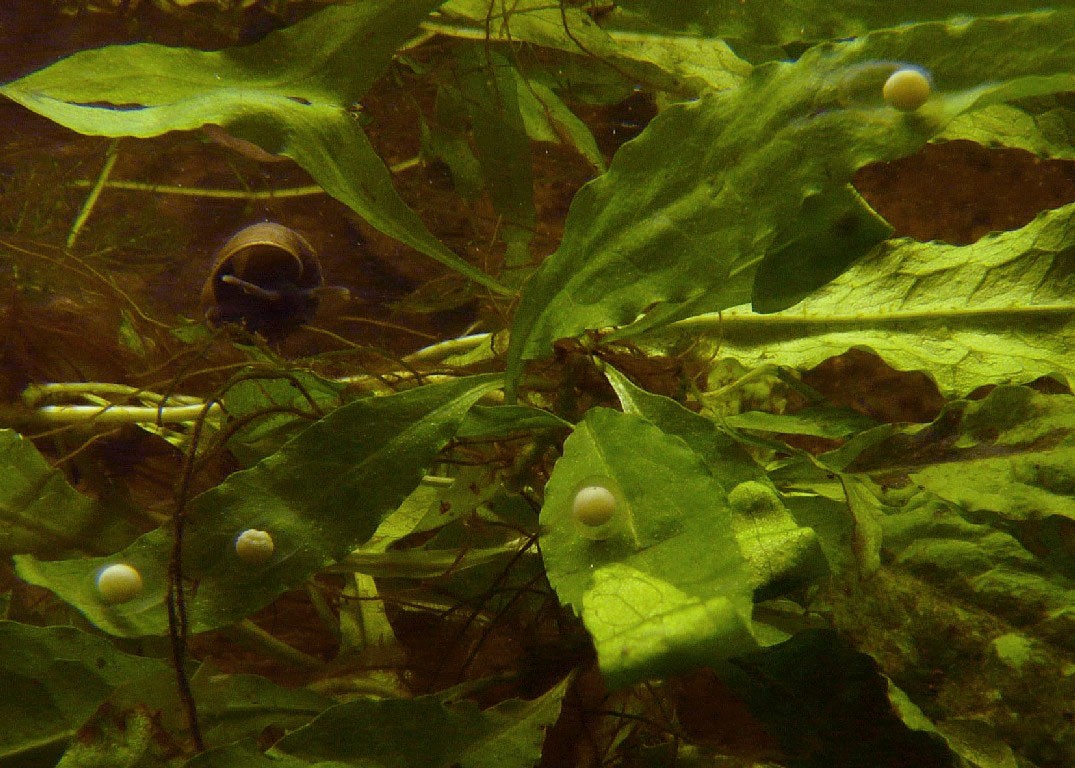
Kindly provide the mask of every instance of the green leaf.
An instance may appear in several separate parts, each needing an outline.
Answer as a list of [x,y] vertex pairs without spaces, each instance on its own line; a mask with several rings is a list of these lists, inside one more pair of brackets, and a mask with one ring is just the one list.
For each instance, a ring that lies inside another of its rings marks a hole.
[[1064,538],[1075,526],[1075,400],[1069,396],[1043,395],[1025,387],[998,387],[983,401],[959,401],[949,404],[932,425],[894,430],[865,446],[843,471],[880,476],[897,474],[946,501],[957,505],[980,522],[988,522],[1033,544],[1040,558],[1075,578],[1075,556]]
[[[859,40],[814,47],[794,63],[774,62],[756,69],[743,85],[730,92],[704,94],[697,102],[665,108],[638,138],[620,149],[606,174],[580,190],[571,206],[561,247],[545,261],[526,286],[513,325],[508,364],[510,382],[517,378],[523,361],[545,355],[553,341],[584,331],[633,323],[646,308],[657,308],[649,324],[746,303],[755,291],[755,270],[767,253],[780,250],[807,228],[837,242],[845,212],[837,202],[848,199],[848,183],[861,165],[910,154],[959,114],[1003,100],[1075,88],[1075,43],[1075,19],[1075,15],[1059,11],[949,24],[918,24],[871,34]],[[879,89],[894,60],[912,61],[931,69],[940,89],[922,109],[910,115],[884,106]],[[881,231],[857,212],[847,252],[828,253],[814,271],[822,278],[861,253]],[[983,55],[998,50],[996,61]]]
[[620,372],[606,365],[605,374],[616,393],[625,413],[635,414],[648,420],[665,433],[680,438],[695,452],[726,492],[740,483],[751,480],[764,480],[766,475],[739,442],[718,427],[713,421],[690,410],[669,398],[651,393],[636,386]]
[[793,308],[768,316],[753,315],[744,307],[681,323],[675,332],[696,338],[700,329],[712,328],[721,354],[752,366],[778,359],[785,365],[806,368],[853,348],[871,349],[896,369],[925,371],[948,393],[966,393],[985,383],[1024,382],[1053,373],[1075,382],[1075,271],[1070,267],[1075,240],[1075,204],[1044,213],[1020,230],[990,235],[967,247],[899,240],[878,251]]
[[[385,514],[396,508],[418,484],[430,462],[455,432],[467,411],[482,395],[500,385],[499,375],[480,375],[385,396],[367,398],[337,409],[296,436],[276,453],[195,498],[188,511],[184,544],[184,575],[195,587],[186,601],[190,627],[195,632],[227,625],[248,615],[369,539]],[[168,564],[172,545],[170,529],[153,531],[112,557],[45,562],[29,556],[17,557],[17,571],[24,580],[53,590],[104,631],[123,636],[160,635],[168,630],[165,602]],[[102,603],[95,590],[95,575],[104,565],[126,561],[142,572],[144,593],[129,603],[111,606]],[[247,528],[266,530],[274,537],[275,555],[269,562],[256,566],[240,562],[234,552],[234,537]]]
[[847,573],[819,598],[836,626],[876,659],[913,701],[922,706],[955,751],[985,761],[974,765],[1066,764],[1075,759],[1075,727],[1062,715],[1075,693],[1075,683],[1067,672],[1075,661],[1075,555],[1070,544],[1074,523],[1070,480],[1074,475],[1075,398],[1068,395],[1045,395],[1024,387],[998,387],[985,400],[952,402],[931,425],[879,429],[844,448],[837,459],[847,474],[849,499],[862,535],[870,579],[859,579]]
[[495,211],[503,220],[506,230],[501,233],[503,240],[510,244],[520,242],[525,247],[537,225],[533,194],[533,175],[530,144],[520,110],[519,77],[514,67],[505,57],[476,46],[468,46],[459,51],[456,72],[456,80],[469,115],[474,146],[485,184]]
[[[542,528],[541,546],[548,576],[562,603],[572,606],[594,638],[602,672],[610,686],[619,687],[703,665],[755,647],[749,626],[754,579],[732,532],[732,519],[724,492],[687,445],[636,416],[597,407],[590,410],[567,441],[547,485],[540,521]],[[619,506],[610,537],[602,541],[586,538],[571,514],[575,492],[595,480],[614,490]]]
[[[908,696],[925,710],[955,750],[980,757],[1014,751],[1018,764],[1070,764],[1075,757],[1075,728],[1064,715],[1075,692],[1075,686],[1068,672],[1073,662],[1070,619],[1063,621],[1072,603],[1070,585],[1066,590],[1016,540],[992,526],[975,524],[969,515],[921,491],[881,520],[884,530],[883,565],[869,580],[856,585],[844,583],[820,597],[835,626],[863,651],[870,653]],[[1043,597],[1057,607],[1052,623]],[[977,721],[977,729],[967,729],[967,721]]]
[[[510,3],[486,0],[451,0],[440,7],[440,14],[447,22],[426,25],[441,34],[512,44],[524,42],[581,58],[582,71],[569,76],[569,81],[581,74],[589,78],[607,78],[603,92],[615,92],[612,81],[628,87],[615,101],[622,99],[635,84],[646,83],[658,89],[695,98],[708,88],[723,89],[735,86],[750,72],[751,65],[737,56],[722,40],[642,34],[629,30],[613,35],[581,7],[551,4],[542,0],[516,0]],[[566,58],[558,62],[555,68],[558,77],[572,70],[578,63]],[[567,87],[565,93],[579,93],[575,87]]]
[[273,378],[257,376],[240,380],[224,393],[223,406],[229,418],[244,422],[243,426],[230,435],[228,447],[246,467],[279,449],[283,443],[323,413],[339,405],[344,386],[304,371],[293,371]]
[[834,439],[845,438],[875,426],[876,422],[872,418],[853,410],[828,406],[814,406],[802,409],[791,414],[778,414],[761,411],[751,411],[723,416],[722,423],[736,429],[791,435],[802,435]]
[[72,627],[41,628],[3,620],[0,624],[0,685],[13,705],[4,707],[5,715],[0,726],[0,764],[21,766],[54,765],[59,754],[85,720],[120,686],[143,683],[151,679],[172,679],[175,673],[161,660],[132,656],[116,650],[106,639],[84,633]]
[[534,140],[559,144],[566,142],[575,148],[591,165],[599,173],[605,170],[604,158],[589,127],[575,115],[551,87],[535,79],[524,79],[521,73],[516,73],[520,112],[528,135]]
[[0,93],[66,127],[90,135],[150,137],[175,130],[191,130],[212,123],[275,154],[287,155],[304,167],[325,190],[364,217],[371,225],[490,289],[504,293],[505,288],[455,255],[436,239],[396,192],[388,171],[349,111],[390,62],[393,53],[442,0],[377,0],[365,3],[331,6],[286,29],[271,34],[251,46],[208,52],[149,44],[122,45],[81,52],[1,87]]
[[734,532],[744,555],[750,565],[754,578],[755,600],[760,601],[772,598],[809,584],[827,574],[828,567],[816,533],[812,529],[800,525],[790,514],[770,481],[751,480],[741,483],[730,490],[728,498],[733,512]]
[[362,699],[332,707],[308,725],[291,733],[276,743],[268,755],[275,757],[298,759],[300,763],[284,762],[284,765],[324,765],[319,761],[336,761],[348,765],[360,764],[390,768],[409,768],[413,766],[477,768],[530,768],[540,760],[544,731],[559,718],[561,703],[570,681],[570,677],[533,701],[509,700],[483,712],[472,701],[449,701],[443,696],[425,696],[408,700],[382,700]]
[[938,136],[938,140],[970,140],[986,146],[1001,146],[1029,151],[1041,157],[1071,159],[1075,157],[1074,134],[1071,128],[1075,123],[1075,112],[1060,107],[1041,111],[1029,110],[1006,104],[998,104],[961,116],[955,120]]
[[183,768],[309,768],[314,765],[318,768],[352,768],[356,764],[334,761],[319,761],[314,764],[302,759],[285,756],[272,756],[262,753],[254,739],[247,739],[226,746],[208,750],[198,755],[185,763]]
[[778,311],[792,306],[842,273],[853,263],[892,233],[892,227],[871,209],[854,188],[849,185],[826,195],[811,195],[803,200],[800,216],[788,233],[777,233],[777,244],[770,248],[757,267],[751,299],[753,311],[764,313]]
[[78,492],[66,482],[62,472],[49,464],[28,439],[11,430],[0,430],[0,474],[5,479],[0,486],[0,554],[28,553],[40,557],[54,557],[75,552],[102,552],[108,545],[121,546],[132,538],[133,529],[111,511]]
[[198,707],[199,718],[207,745],[223,745],[249,737],[257,737],[270,725],[292,730],[305,724],[334,704],[334,700],[308,689],[283,687],[259,676],[246,674],[224,674],[214,669],[210,663],[204,661],[191,680],[192,692]]
[[477,405],[469,411],[457,434],[459,438],[479,439],[502,438],[522,432],[572,428],[570,423],[547,411],[529,406],[519,405],[483,406]]
[[995,390],[983,402],[950,407],[938,421],[932,440],[941,441],[945,431],[956,440],[958,447],[949,448],[944,460],[922,466],[910,474],[917,484],[973,513],[987,512],[999,515],[1001,520],[1017,524],[1048,524],[1048,518],[1059,516],[1075,527],[1075,402],[1069,397],[1043,395],[1023,388],[1002,387]]
[[[1043,6],[1035,0],[907,0],[897,3],[879,3],[872,0],[739,0],[624,0],[617,4],[667,29],[684,29],[712,36],[782,47],[790,43],[805,42],[861,36],[865,31],[909,23],[1035,11]],[[1071,2],[1050,3],[1050,7],[1070,7]]]

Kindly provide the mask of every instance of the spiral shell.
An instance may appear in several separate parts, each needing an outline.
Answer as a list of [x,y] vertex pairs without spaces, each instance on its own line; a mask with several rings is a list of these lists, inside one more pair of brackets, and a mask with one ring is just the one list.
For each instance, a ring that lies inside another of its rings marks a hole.
[[322,269],[317,254],[307,240],[297,232],[278,223],[262,222],[245,227],[234,234],[217,252],[211,272],[202,290],[201,301],[206,308],[206,319],[213,325],[236,323],[255,333],[259,333],[271,341],[280,339],[313,319],[318,307],[320,293],[325,289]]

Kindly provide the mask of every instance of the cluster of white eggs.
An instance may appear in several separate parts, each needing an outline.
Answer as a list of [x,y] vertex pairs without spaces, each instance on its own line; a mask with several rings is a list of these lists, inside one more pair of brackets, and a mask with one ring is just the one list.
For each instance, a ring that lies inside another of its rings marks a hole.
[[[140,596],[143,591],[143,580],[140,572],[132,565],[125,563],[114,563],[101,569],[96,576],[96,587],[98,595],[103,602],[112,605],[116,605],[129,602]],[[271,535],[266,531],[255,529],[247,529],[240,533],[234,541],[235,555],[244,563],[250,565],[259,565],[267,562],[272,558],[275,547]]]

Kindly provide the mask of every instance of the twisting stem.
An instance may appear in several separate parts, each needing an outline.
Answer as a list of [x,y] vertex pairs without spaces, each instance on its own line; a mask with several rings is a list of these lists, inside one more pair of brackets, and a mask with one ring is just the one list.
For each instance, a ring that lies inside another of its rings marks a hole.
[[192,739],[197,752],[203,752],[206,748],[199,722],[196,702],[185,670],[186,644],[189,631],[183,585],[182,557],[183,553],[183,538],[185,519],[198,444],[205,420],[216,403],[211,400],[204,404],[201,416],[195,421],[188,450],[185,454],[173,518],[173,544],[168,571],[167,605],[172,656],[179,692],[184,705]]

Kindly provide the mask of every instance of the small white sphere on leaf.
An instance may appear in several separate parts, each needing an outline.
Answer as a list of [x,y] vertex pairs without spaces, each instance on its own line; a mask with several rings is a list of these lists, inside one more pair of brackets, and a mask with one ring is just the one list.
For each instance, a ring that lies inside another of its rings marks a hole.
[[99,595],[104,602],[111,604],[118,604],[128,602],[136,598],[142,593],[143,585],[142,578],[138,570],[128,564],[118,563],[103,568],[97,575],[96,584]]
[[599,485],[588,485],[579,489],[574,497],[572,510],[574,518],[580,523],[588,527],[595,528],[605,525],[614,518],[617,508],[617,500],[615,495],[609,488]]
[[265,531],[254,529],[246,529],[235,539],[235,548],[237,556],[245,563],[255,565],[264,563],[271,559],[274,552],[274,543],[270,534]]
[[579,483],[572,499],[571,512],[576,533],[584,538],[597,541],[612,538],[622,527],[622,496],[612,480],[604,476],[592,476]]
[[885,103],[889,106],[898,110],[910,112],[918,109],[927,101],[931,93],[931,84],[928,75],[922,70],[911,67],[897,69],[885,82],[882,92]]

